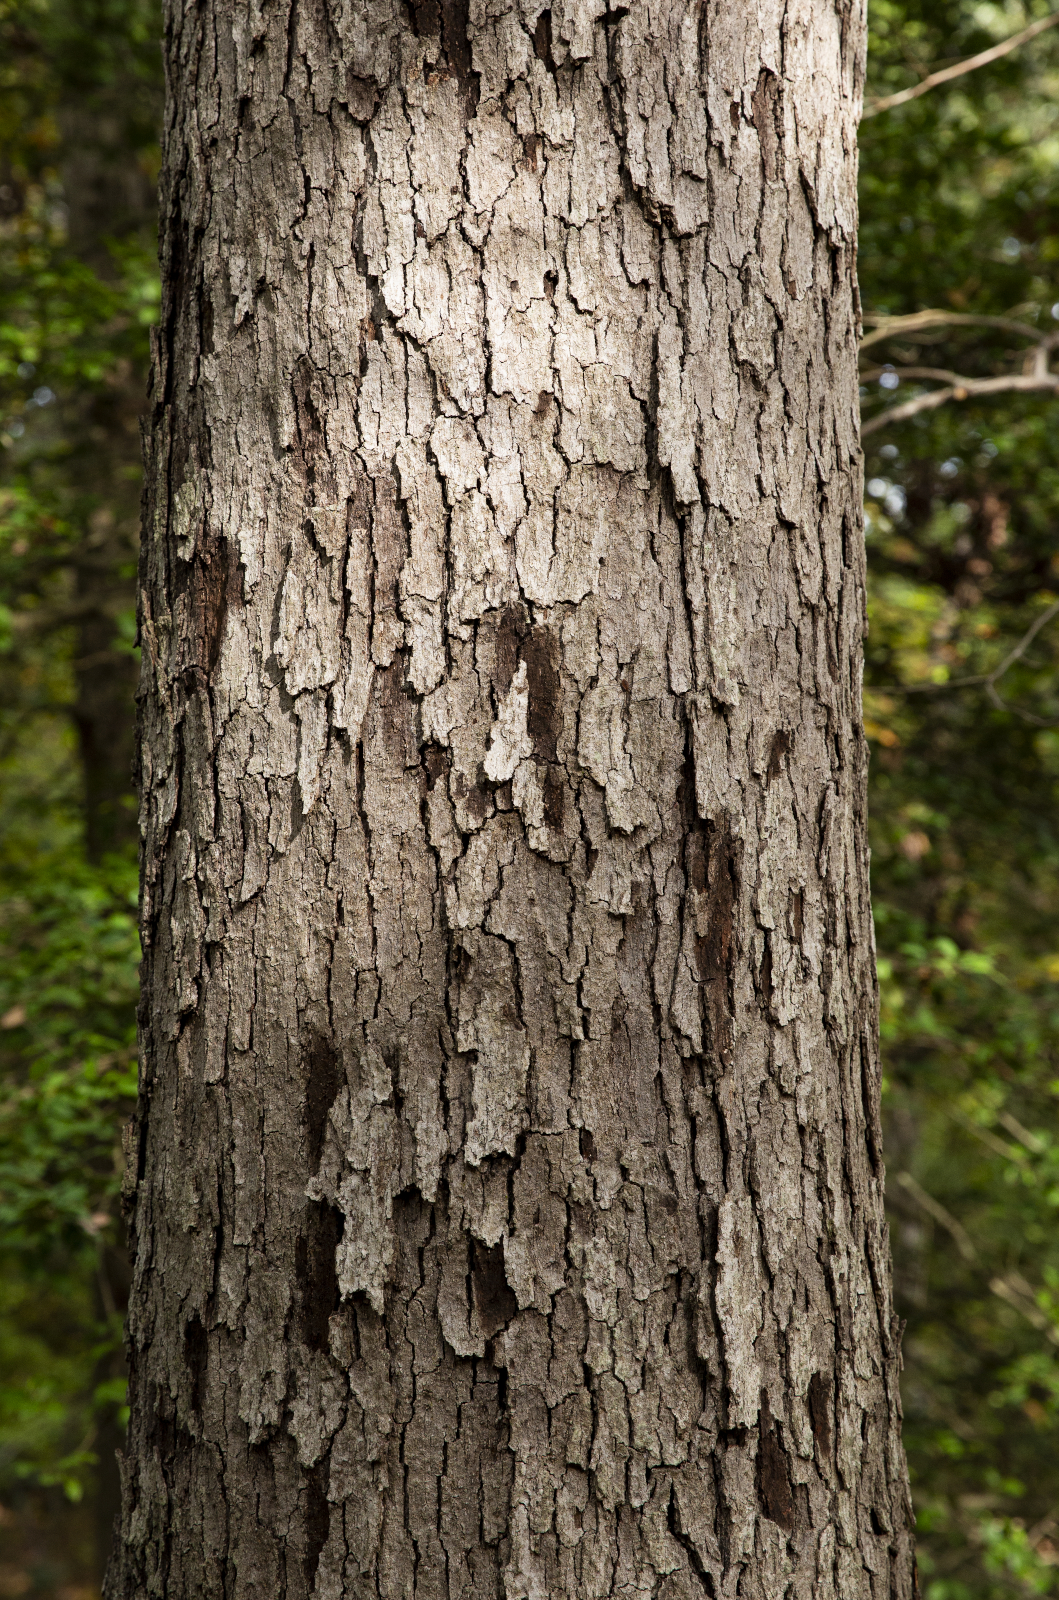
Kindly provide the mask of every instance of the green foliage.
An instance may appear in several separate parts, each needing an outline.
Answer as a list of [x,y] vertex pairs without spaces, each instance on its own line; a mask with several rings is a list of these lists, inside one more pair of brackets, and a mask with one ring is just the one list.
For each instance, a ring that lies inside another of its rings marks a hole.
[[[919,1523],[921,1579],[926,1600],[975,1600],[1059,1592],[1059,835],[1059,733],[1044,725],[1059,717],[1059,616],[995,684],[1002,710],[983,687],[945,688],[955,680],[994,673],[1059,594],[1059,405],[1044,397],[1004,395],[950,405],[872,434],[865,444],[871,618],[864,717],[872,746],[873,879],[880,960],[888,1177],[899,1312],[905,1319],[905,1434]],[[862,288],[866,314],[899,315],[928,308],[1017,317],[1048,333],[1059,311],[1059,38],[1050,30],[1018,53],[866,123],[862,134]],[[877,0],[870,13],[869,97],[904,87],[932,66],[970,55],[1020,28],[1046,8]],[[1011,342],[999,331],[964,325],[871,347],[870,357],[985,376],[1011,370]],[[908,393],[870,384],[862,391],[864,414],[873,416]]]
[[101,871],[59,854],[35,863],[20,893],[11,893],[4,906],[0,944],[5,953],[0,987],[3,1081],[0,1094],[0,1225],[7,1247],[35,1256],[42,1248],[78,1248],[77,1229],[93,1235],[111,1221],[108,1210],[120,1165],[120,1148],[114,1150],[114,1111],[135,1095],[135,976],[138,953],[135,916],[135,879],[124,861]]
[[[80,831],[61,803],[63,778],[38,757],[36,767],[16,748],[4,776],[21,767],[5,792],[3,847],[0,851],[0,1475],[61,1484],[71,1499],[80,1497],[97,1461],[92,1446],[101,1418],[123,1404],[123,1383],[103,1373],[120,1342],[121,1316],[101,1267],[103,1254],[118,1244],[117,1203],[122,1167],[120,1132],[135,1095],[136,887],[134,863],[116,858],[97,868],[85,862]],[[31,789],[51,788],[51,811],[26,816],[16,785],[28,767]],[[55,739],[51,755],[70,757],[70,740]]]
[[[124,1161],[120,1141],[136,1087],[136,862],[129,850],[91,861],[86,850],[85,799],[75,718],[83,617],[102,613],[107,656],[135,653],[134,548],[109,535],[137,494],[138,465],[113,423],[124,392],[143,393],[148,331],[159,301],[152,216],[135,197],[149,194],[158,159],[159,20],[155,5],[138,0],[0,0],[0,1494],[5,1500],[23,1485],[54,1486],[74,1501],[92,1486],[125,1401],[121,1361],[123,1246],[118,1203]],[[131,699],[117,713],[131,718]]]

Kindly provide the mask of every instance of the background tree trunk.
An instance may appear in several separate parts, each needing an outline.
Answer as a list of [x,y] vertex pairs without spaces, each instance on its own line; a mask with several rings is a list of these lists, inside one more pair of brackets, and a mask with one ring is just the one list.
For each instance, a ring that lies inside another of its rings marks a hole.
[[292,6],[171,3],[163,261],[167,289],[155,377],[143,567],[144,1067],[133,1191],[132,1418],[112,1595],[340,1597],[911,1596],[913,1577],[878,1126],[878,1067],[859,702],[863,585],[855,342],[855,139],[864,21],[856,0],[760,4],[505,0],[311,0]]
[[[85,394],[76,405],[68,466],[81,494],[76,509],[84,529],[73,565],[73,598],[79,613],[75,662],[76,699],[73,711],[84,777],[86,854],[96,863],[111,851],[134,848],[136,836],[133,705],[136,689],[136,662],[130,639],[120,640],[121,620],[135,605],[134,579],[139,532],[140,424],[143,411],[143,374],[126,360],[116,363],[105,386]],[[153,132],[162,111],[152,83],[136,72],[136,63],[121,62],[111,82],[69,91],[59,109],[63,156],[61,171],[69,243],[79,258],[106,281],[118,270],[109,242],[139,234],[149,239],[155,225],[156,197],[148,174],[128,149],[134,131],[144,145],[144,122]],[[101,1459],[113,1462],[113,1449],[106,1449]]]

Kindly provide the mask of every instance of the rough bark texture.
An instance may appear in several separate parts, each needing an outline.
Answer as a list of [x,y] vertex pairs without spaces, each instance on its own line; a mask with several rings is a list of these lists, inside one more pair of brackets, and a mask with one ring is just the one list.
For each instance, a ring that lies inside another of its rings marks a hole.
[[882,1190],[875,1005],[859,703],[863,578],[855,361],[855,142],[864,37],[861,1],[599,0],[296,0],[171,0],[163,244],[167,296],[153,396],[143,576],[144,1057],[142,1102],[130,1181],[136,1278],[130,1328],[133,1410],[112,1597],[463,1597],[909,1597],[914,1587]]

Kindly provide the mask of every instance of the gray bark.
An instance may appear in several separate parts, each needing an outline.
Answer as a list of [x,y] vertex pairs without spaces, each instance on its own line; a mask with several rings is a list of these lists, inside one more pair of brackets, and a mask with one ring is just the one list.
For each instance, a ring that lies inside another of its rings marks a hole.
[[855,349],[855,143],[865,26],[860,0],[719,3],[502,0],[302,0],[295,6],[170,0],[163,252],[167,296],[153,388],[143,572],[144,1083],[129,1184],[136,1275],[129,1329],[132,1393],[123,1524],[108,1583],[111,1596],[468,1597],[908,1597],[914,1588],[878,1118],[878,1055],[859,696],[864,585]]

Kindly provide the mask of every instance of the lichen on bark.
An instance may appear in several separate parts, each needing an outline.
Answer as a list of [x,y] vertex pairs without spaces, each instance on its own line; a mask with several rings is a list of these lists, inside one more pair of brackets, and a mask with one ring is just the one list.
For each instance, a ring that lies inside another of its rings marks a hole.
[[301,0],[273,5],[169,0],[163,249],[166,296],[153,383],[142,585],[143,1072],[133,1209],[132,1414],[111,1596],[542,1597],[910,1597],[913,1577],[878,1126],[878,1053],[859,702],[863,581],[856,373],[855,150],[864,33],[860,0],[608,4],[606,0]]

